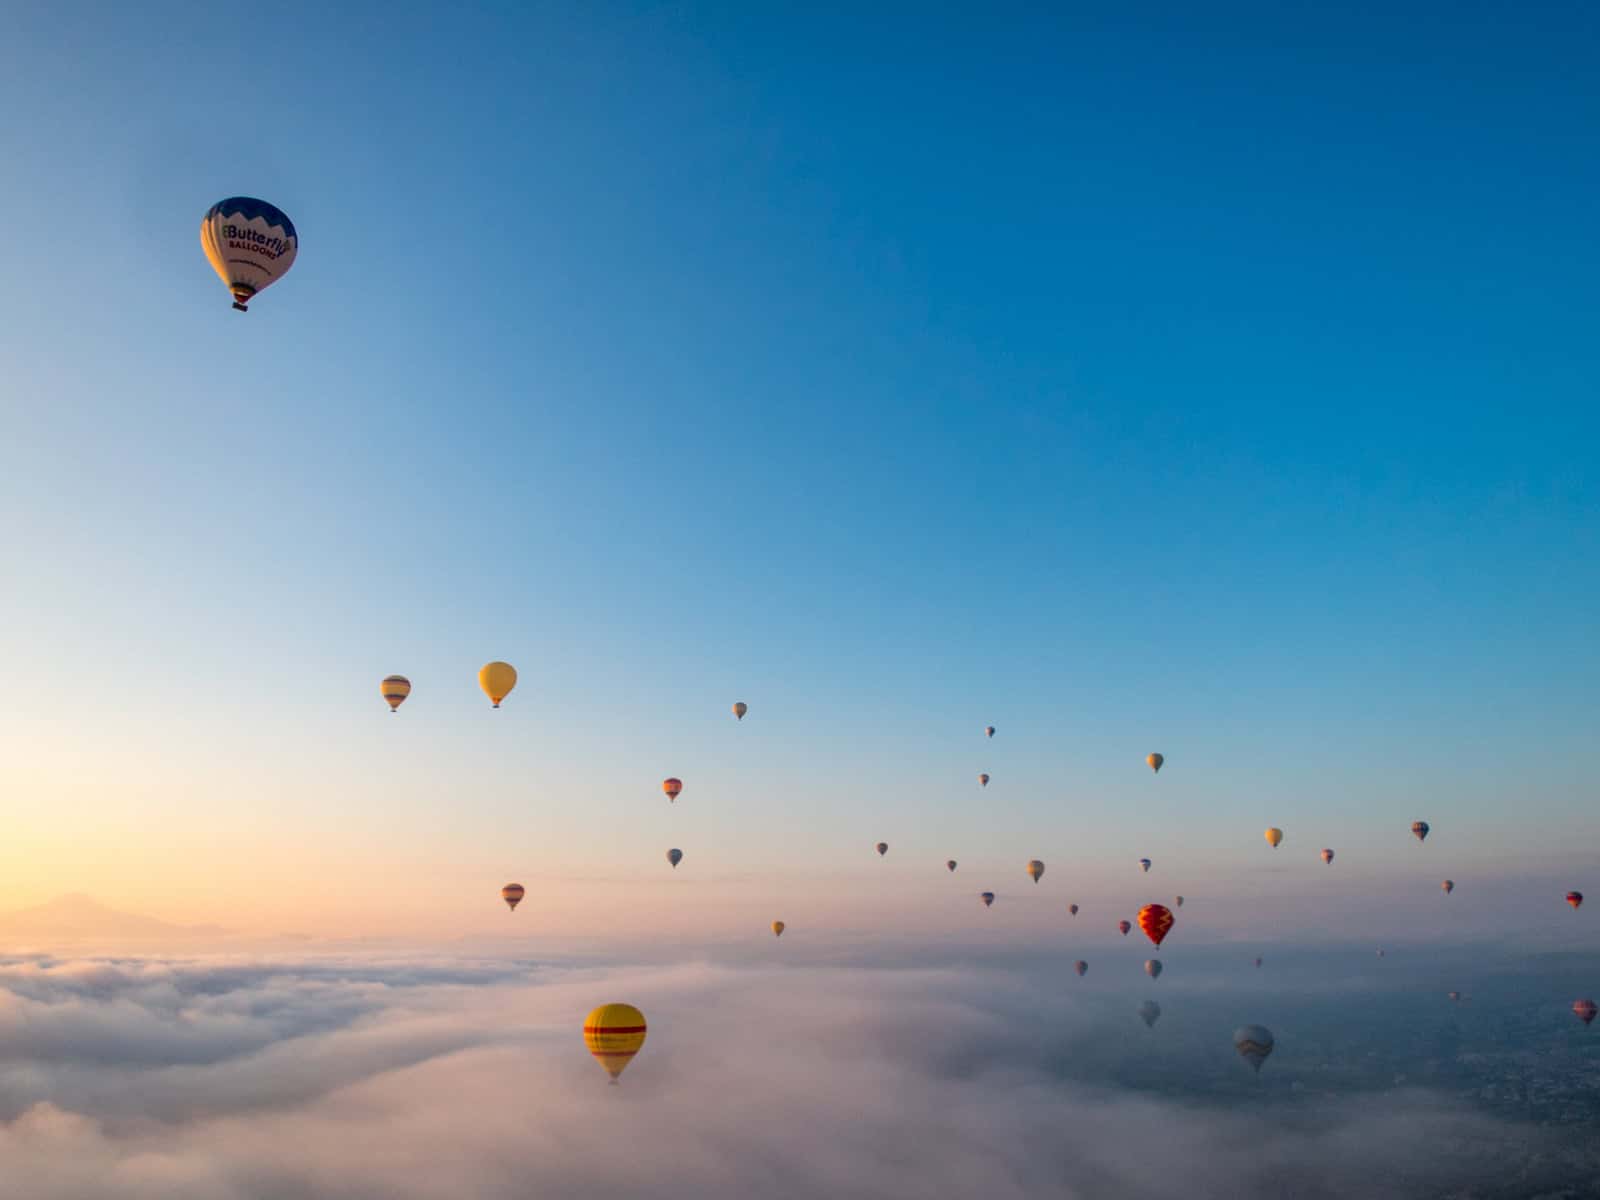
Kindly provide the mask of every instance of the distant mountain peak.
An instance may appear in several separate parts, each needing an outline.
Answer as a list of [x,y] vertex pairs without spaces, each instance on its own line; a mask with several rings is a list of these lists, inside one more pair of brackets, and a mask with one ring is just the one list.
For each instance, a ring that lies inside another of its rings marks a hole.
[[211,925],[188,926],[114,909],[83,891],[64,894],[42,904],[0,915],[0,933],[13,939],[19,937],[84,939],[168,938],[213,935],[227,932],[220,927]]

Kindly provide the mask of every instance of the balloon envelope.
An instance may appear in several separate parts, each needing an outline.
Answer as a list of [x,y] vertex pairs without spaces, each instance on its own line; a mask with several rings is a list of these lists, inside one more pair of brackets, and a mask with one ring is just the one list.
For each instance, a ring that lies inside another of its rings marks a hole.
[[738,720],[742,720],[743,716],[748,712],[748,705],[741,701],[733,704],[732,711]]
[[1282,842],[1284,835],[1281,829],[1275,827],[1271,827],[1264,831],[1264,836],[1270,847],[1276,848]]
[[1234,1045],[1238,1053],[1251,1065],[1252,1069],[1258,1073],[1262,1064],[1273,1051],[1275,1044],[1275,1040],[1271,1032],[1263,1026],[1250,1025],[1239,1028],[1234,1034]]
[[1320,857],[1325,864],[1331,864],[1334,858],[1334,850],[1325,847],[1320,853]]
[[786,926],[785,922],[780,920],[776,920],[771,923],[772,932],[776,936],[781,936]]
[[1147,904],[1138,911],[1137,919],[1141,929],[1153,944],[1159,947],[1174,923],[1174,914],[1162,904]]
[[662,781],[662,789],[669,799],[669,802],[673,802],[683,789],[682,781],[676,778],[670,777]]
[[991,725],[986,727],[985,732],[987,737],[992,738],[995,732],[995,727]]
[[1162,963],[1157,959],[1145,960],[1144,967],[1145,973],[1152,979],[1158,978],[1164,969]]
[[1151,868],[1152,860],[1145,858],[1141,858],[1139,862],[1142,872],[1147,873]]
[[1159,753],[1152,753],[1147,756],[1146,762],[1154,772],[1159,772],[1164,762],[1164,756]]
[[981,786],[986,787],[988,782],[990,781],[990,776],[985,773],[981,773],[977,776]]
[[1593,999],[1584,998],[1575,1001],[1572,1007],[1574,1014],[1587,1026],[1593,1021],[1600,1010]]
[[674,868],[678,865],[683,856],[681,849],[674,848],[668,850],[666,854],[667,859],[670,865]]
[[640,1010],[630,1004],[613,1003],[600,1006],[589,1013],[584,1023],[584,1038],[589,1051],[615,1081],[644,1044],[647,1030],[644,1016]]
[[1160,1006],[1153,1001],[1146,1000],[1137,1010],[1140,1018],[1147,1026],[1152,1028],[1161,1014]]
[[1575,891],[1569,891],[1566,896],[1566,902],[1575,910],[1581,906],[1584,898],[1581,892]]
[[392,675],[387,677],[381,682],[380,689],[382,697],[389,705],[392,711],[396,711],[410,693],[411,685],[408,679],[399,675]]
[[1045,864],[1040,860],[1031,860],[1027,865],[1025,869],[1030,878],[1037,884],[1045,869]]
[[245,312],[250,299],[286,274],[297,257],[298,237],[294,225],[283,212],[270,203],[247,197],[232,197],[215,203],[201,220],[200,239],[205,256],[233,296],[233,308]]
[[478,676],[480,687],[491,700],[493,707],[498,708],[501,702],[515,687],[517,680],[517,671],[508,663],[497,661],[487,664],[481,668]]
[[1455,885],[1453,880],[1447,879],[1442,882],[1441,887],[1442,889],[1447,895],[1453,892]]
[[1424,841],[1430,832],[1430,825],[1425,821],[1414,821],[1411,827],[1411,832],[1416,836],[1419,841]]
[[1182,907],[1184,903],[1184,898],[1181,894],[1174,897],[1175,907]]
[[875,847],[878,854],[882,856],[886,854],[889,845],[885,842],[878,842]]
[[954,872],[958,865],[956,860],[947,860],[946,866],[950,872]]
[[502,899],[506,902],[510,910],[514,911],[525,895],[525,888],[518,883],[511,883],[504,886],[501,890]]
[[1254,966],[1258,968],[1262,966],[1263,959],[1259,956],[1254,959]]
[[986,891],[980,894],[980,898],[985,907],[991,906],[995,898],[995,893]]
[[1124,919],[1118,922],[1118,928],[1121,934],[1125,936],[1130,932],[1132,926],[1130,922]]
[[1079,960],[1074,963],[1074,968],[1078,976],[1084,976],[1088,968],[1087,962],[1083,960]]
[[1076,902],[1068,905],[1068,910],[1071,915],[1076,916],[1080,910]]

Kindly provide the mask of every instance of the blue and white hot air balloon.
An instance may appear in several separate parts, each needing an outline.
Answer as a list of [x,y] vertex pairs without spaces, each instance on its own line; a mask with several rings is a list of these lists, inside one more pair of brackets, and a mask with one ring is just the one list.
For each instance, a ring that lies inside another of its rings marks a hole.
[[201,221],[200,240],[207,259],[234,297],[233,307],[243,313],[254,296],[287,273],[297,256],[298,238],[294,225],[287,215],[270,203],[247,197],[232,197],[214,204]]

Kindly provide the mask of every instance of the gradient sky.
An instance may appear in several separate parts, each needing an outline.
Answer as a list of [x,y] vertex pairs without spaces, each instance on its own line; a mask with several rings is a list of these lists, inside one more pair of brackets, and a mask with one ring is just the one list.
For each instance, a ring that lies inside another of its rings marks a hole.
[[[797,932],[876,919],[978,926],[983,886],[1042,928],[1070,898],[1119,909],[1185,890],[1216,936],[1292,912],[1301,936],[1344,935],[1365,914],[1458,878],[1458,930],[1540,928],[1568,886],[1600,888],[1590,766],[1597,670],[1600,200],[1600,14],[1590,5],[1347,4],[1321,14],[1274,5],[1089,7],[611,4],[481,5],[432,14],[380,4],[230,10],[9,3],[0,14],[0,733],[0,906],[25,906],[69,889],[174,919],[346,934],[499,921],[494,889],[519,877],[548,932],[747,930],[782,914]],[[197,222],[215,199],[259,194],[294,217],[302,244],[295,270],[240,317],[199,252]],[[494,657],[516,663],[523,682],[498,713],[477,692],[475,670]],[[376,694],[390,671],[416,687],[397,717]],[[667,773],[687,783],[671,809],[658,790]],[[1031,856],[1050,864],[1037,890],[1021,874]]]

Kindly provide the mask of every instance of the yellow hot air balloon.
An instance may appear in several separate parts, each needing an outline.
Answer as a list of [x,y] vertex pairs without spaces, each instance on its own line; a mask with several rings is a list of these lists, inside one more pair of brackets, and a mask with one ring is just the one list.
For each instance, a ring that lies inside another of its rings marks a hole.
[[771,923],[771,929],[775,936],[781,936],[786,927],[786,923],[780,920],[776,920]]
[[1282,830],[1275,827],[1271,827],[1264,831],[1264,835],[1265,839],[1271,847],[1275,848],[1282,842],[1284,835]]
[[392,675],[383,680],[380,686],[381,695],[389,705],[392,711],[397,711],[399,707],[409,695],[411,690],[411,684],[404,676]]
[[614,1083],[645,1042],[647,1029],[644,1014],[634,1006],[622,1003],[610,1003],[598,1007],[589,1013],[584,1023],[584,1038],[589,1051],[608,1073]]
[[251,298],[287,273],[296,258],[299,238],[291,220],[272,204],[249,197],[230,197],[212,206],[201,220],[200,239],[207,260],[233,295],[233,308],[244,313]]
[[732,711],[736,718],[741,721],[748,710],[748,705],[744,702],[740,701],[735,703],[732,707]]
[[517,682],[517,673],[514,667],[504,662],[494,661],[481,668],[478,676],[480,687],[492,702],[494,708],[498,708],[501,702],[514,688]]

